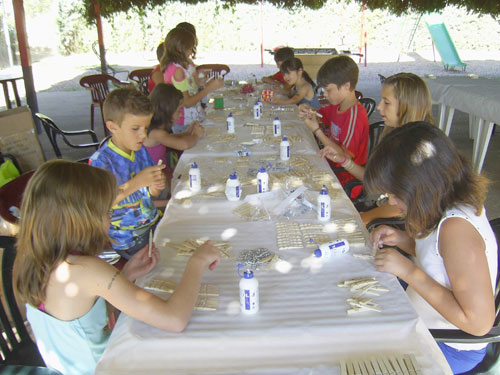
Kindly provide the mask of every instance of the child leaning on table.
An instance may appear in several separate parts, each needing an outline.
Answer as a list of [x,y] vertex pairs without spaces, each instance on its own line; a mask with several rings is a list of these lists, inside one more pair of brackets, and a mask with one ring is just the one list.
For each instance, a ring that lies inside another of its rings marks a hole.
[[177,150],[185,150],[193,147],[204,134],[204,127],[197,121],[193,121],[185,131],[181,133],[173,134],[171,130],[172,126],[180,116],[183,108],[183,94],[171,84],[160,83],[156,85],[153,91],[150,95],[150,99],[153,107],[153,116],[150,124],[147,130],[147,137],[144,143],[156,166],[161,159],[164,163],[166,159],[166,148],[168,147]]
[[[434,124],[434,120],[432,116],[432,104],[430,92],[425,82],[418,76],[412,73],[397,73],[387,78],[382,85],[381,94],[381,99],[377,107],[385,126],[381,136],[382,138],[396,128],[409,122],[422,121]],[[362,182],[365,169],[365,167],[354,162],[348,153],[336,144],[329,144],[321,150],[322,157],[326,157],[334,162],[341,162],[341,166],[347,170],[355,177]],[[400,216],[401,214],[395,206],[386,204],[379,207],[360,213],[361,217],[366,225],[374,219]]]
[[166,165],[155,165],[144,145],[152,115],[152,106],[149,98],[134,88],[120,88],[109,93],[103,105],[103,113],[106,125],[113,136],[97,151],[93,154],[89,160],[90,165],[111,171],[115,176],[118,186],[118,192],[114,200],[111,213],[112,216],[109,229],[113,249],[124,258],[128,259],[148,243],[150,232],[155,226],[159,218],[159,214],[152,201],[152,196],[158,196],[166,186],[166,178],[162,171]]
[[307,72],[303,70],[303,65],[300,59],[294,57],[285,61],[281,65],[280,70],[282,73],[287,84],[292,87],[291,91],[288,99],[282,99],[275,96],[272,98],[271,103],[276,104],[295,104],[299,105],[305,103],[316,109],[320,108],[320,104],[316,94],[316,85]]
[[279,70],[275,74],[270,76],[266,76],[262,78],[262,82],[272,84],[277,86],[282,85],[288,92],[291,88],[291,86],[287,84],[282,73],[280,69],[283,62],[289,59],[294,58],[294,52],[292,48],[288,47],[283,47],[276,50],[274,54],[274,59]]
[[[324,88],[325,95],[331,105],[320,108],[317,112],[323,117],[319,119],[309,104],[300,104],[299,109],[299,118],[304,120],[306,125],[325,146],[338,145],[347,151],[358,165],[362,165],[366,163],[369,136],[369,125],[366,111],[362,104],[357,100],[355,93],[359,70],[357,64],[349,57],[345,55],[337,55],[325,62],[318,71],[317,79],[318,85]],[[348,172],[342,172],[335,173],[343,186],[355,177]],[[320,125],[319,120],[329,127],[329,137],[324,134]],[[339,163],[330,163],[332,167],[340,167]]]
[[223,87],[224,83],[222,79],[214,79],[207,82],[202,90],[198,90],[195,78],[195,69],[192,65],[192,57],[196,51],[197,40],[195,35],[184,28],[174,28],[168,33],[164,43],[165,50],[161,60],[161,67],[165,83],[170,83],[183,93],[184,98],[182,114],[173,128],[173,132],[176,133],[186,130],[187,126],[194,121],[202,121],[205,115],[200,102],[208,93]]
[[108,214],[118,192],[116,180],[111,172],[84,164],[56,159],[40,166],[29,182],[22,201],[20,227],[17,237],[17,254],[14,266],[14,285],[18,296],[26,303],[27,317],[35,336],[38,347],[47,366],[56,369],[64,374],[93,374],[97,363],[106,347],[110,332],[104,329],[108,321],[106,301],[133,318],[167,331],[180,332],[186,327],[195,304],[203,272],[206,267],[213,269],[220,261],[219,252],[209,241],[199,247],[188,261],[183,276],[173,295],[165,301],[135,285],[133,281],[151,270],[159,261],[159,251],[154,247],[150,258],[147,246],[128,261],[121,272],[96,256],[109,246],[110,238],[107,233],[110,222]]
[[[483,204],[486,194],[486,180],[474,172],[468,160],[458,153],[450,139],[441,130],[430,124],[422,122],[408,124],[395,129],[382,140],[369,159],[364,178],[365,187],[372,192],[387,194],[391,205],[397,206],[406,215],[405,232],[386,226],[379,226],[370,234],[373,245],[379,247],[374,263],[378,270],[391,273],[408,283],[407,293],[415,309],[429,329],[460,329],[473,335],[484,335],[491,329],[495,316],[494,290],[497,273],[497,245],[495,235],[488,221]],[[439,344],[455,375],[470,370],[485,357],[486,344]],[[415,257],[415,263],[391,247],[397,247]]]

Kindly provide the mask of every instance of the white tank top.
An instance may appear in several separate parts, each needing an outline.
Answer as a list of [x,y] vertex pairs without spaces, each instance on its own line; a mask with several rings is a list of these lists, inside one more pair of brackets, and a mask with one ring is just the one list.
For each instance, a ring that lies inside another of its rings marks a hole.
[[[446,211],[436,230],[431,233],[425,238],[416,240],[416,256],[415,263],[419,267],[440,284],[445,287],[451,289],[449,279],[445,267],[443,259],[439,253],[438,244],[439,235],[442,223],[447,219],[453,217],[459,217],[464,219],[471,223],[477,230],[484,240],[492,287],[494,292],[497,274],[497,244],[495,235],[488,221],[484,207],[480,216],[476,216],[475,209],[469,206],[461,205]],[[459,329],[448,321],[419,295],[419,294],[409,286],[407,292],[413,306],[426,325],[430,329]],[[484,348],[487,344],[467,344],[447,343],[447,345],[460,350],[478,350]]]

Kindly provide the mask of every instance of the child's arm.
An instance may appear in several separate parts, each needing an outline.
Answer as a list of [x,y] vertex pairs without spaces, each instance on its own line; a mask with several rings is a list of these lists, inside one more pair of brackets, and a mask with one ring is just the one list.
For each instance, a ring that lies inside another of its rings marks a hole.
[[186,150],[192,148],[204,134],[204,128],[197,122],[193,122],[187,130],[181,133],[176,133],[172,134],[162,129],[153,129],[148,137],[164,145],[164,146],[178,150]]
[[[224,83],[223,79],[211,79],[202,90],[197,93],[193,95],[189,95],[188,91],[183,91],[184,100],[183,103],[184,107],[191,107],[198,103],[204,97],[209,93],[223,87]],[[185,73],[181,68],[177,68],[174,73],[174,81],[180,82],[185,79]]]
[[159,69],[155,71],[151,74],[151,79],[155,84],[155,85],[160,83],[164,83],[163,73],[162,73],[161,69]]
[[298,104],[305,96],[307,92],[306,90],[299,90],[297,94],[293,94],[293,92],[292,91],[292,96],[287,99],[283,99],[276,97],[276,96],[272,98],[271,103],[274,104]]
[[473,335],[484,335],[491,329],[495,316],[494,298],[485,250],[485,243],[478,231],[467,221],[461,218],[449,218],[441,226],[439,241],[439,248],[451,285],[451,290],[441,285],[414,264],[393,249],[381,249],[377,254],[375,262],[377,269],[391,273],[403,279],[447,320],[462,330]]
[[333,142],[331,142],[319,151],[322,158],[326,157],[336,163],[338,163],[352,175],[359,180],[363,182],[365,167],[357,164],[353,161],[351,157],[342,147],[338,145]]
[[388,246],[396,246],[410,255],[415,256],[415,241],[404,231],[399,230],[387,225],[382,225],[375,228],[370,234],[370,240],[373,245],[377,247]]
[[[156,165],[144,169],[140,172],[134,177],[125,183],[119,186],[117,195],[113,203],[113,206],[117,204],[128,196],[141,188],[146,186],[150,187],[150,192],[152,196],[159,195],[157,191],[163,184],[163,189],[165,186],[165,177],[162,171],[166,166],[164,165]],[[156,190],[154,186],[157,186]]]
[[135,285],[122,274],[113,267],[98,258],[90,271],[89,284],[89,292],[102,297],[124,313],[134,318],[161,329],[173,332],[182,332],[188,323],[197,298],[202,274],[206,267],[213,269],[220,261],[219,251],[208,241],[197,249],[187,263],[183,276],[174,293],[165,301]]

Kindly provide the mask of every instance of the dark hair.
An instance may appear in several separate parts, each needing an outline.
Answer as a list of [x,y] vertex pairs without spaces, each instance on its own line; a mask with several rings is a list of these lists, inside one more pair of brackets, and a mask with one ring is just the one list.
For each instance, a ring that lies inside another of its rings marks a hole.
[[190,32],[196,36],[196,30],[193,24],[192,24],[188,22],[181,22],[175,26],[177,27],[175,28],[182,28]]
[[165,128],[164,129],[170,132],[172,124],[172,118],[180,103],[183,98],[183,94],[171,84],[163,83],[159,83],[154,88],[150,95],[150,99],[152,104],[154,113],[148,130],[148,134],[153,129]]
[[133,87],[126,87],[124,88],[119,88],[112,91],[107,95],[103,105],[103,115],[105,121],[112,121],[121,126],[124,116],[128,114],[143,116],[151,115],[153,111],[151,103],[147,96]]
[[161,62],[162,57],[164,53],[164,44],[162,41],[157,47],[156,51],[156,55],[159,62]]
[[176,63],[181,65],[186,68],[189,62],[186,56],[186,52],[188,49],[192,49],[194,55],[196,52],[197,40],[195,35],[183,28],[174,28],[166,36],[164,44],[164,53],[160,62],[162,71],[164,71],[170,63]]
[[445,211],[458,204],[464,204],[475,208],[477,216],[481,213],[486,194],[487,180],[474,172],[469,161],[459,154],[451,140],[439,129],[431,124],[424,122],[414,122],[395,129],[382,139],[369,158],[364,176],[364,185],[368,192],[387,193],[393,194],[407,206],[406,223],[406,231],[414,238],[423,238],[436,229]]
[[330,84],[335,84],[338,88],[348,82],[349,82],[351,91],[355,90],[358,81],[359,69],[356,63],[347,55],[337,55],[326,61],[320,68],[317,75],[317,79],[318,85],[324,87]]
[[294,52],[292,48],[288,47],[282,47],[275,51],[274,56],[275,63],[276,62],[283,62],[289,59],[294,58]]
[[288,59],[283,62],[280,68],[281,73],[283,74],[287,73],[291,71],[297,71],[300,69],[303,71],[302,75],[304,78],[312,87],[314,89],[316,86],[315,82],[311,79],[307,72],[304,70],[303,65],[300,59],[293,57],[295,58]]

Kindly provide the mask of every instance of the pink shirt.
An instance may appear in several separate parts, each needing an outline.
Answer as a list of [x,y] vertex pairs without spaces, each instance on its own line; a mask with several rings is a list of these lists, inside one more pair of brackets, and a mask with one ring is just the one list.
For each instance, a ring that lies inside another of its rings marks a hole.
[[167,159],[166,158],[166,148],[163,144],[159,143],[158,145],[150,147],[146,146],[145,146],[150,155],[153,160],[155,165],[158,165],[158,160],[162,160],[163,164],[166,164]]

